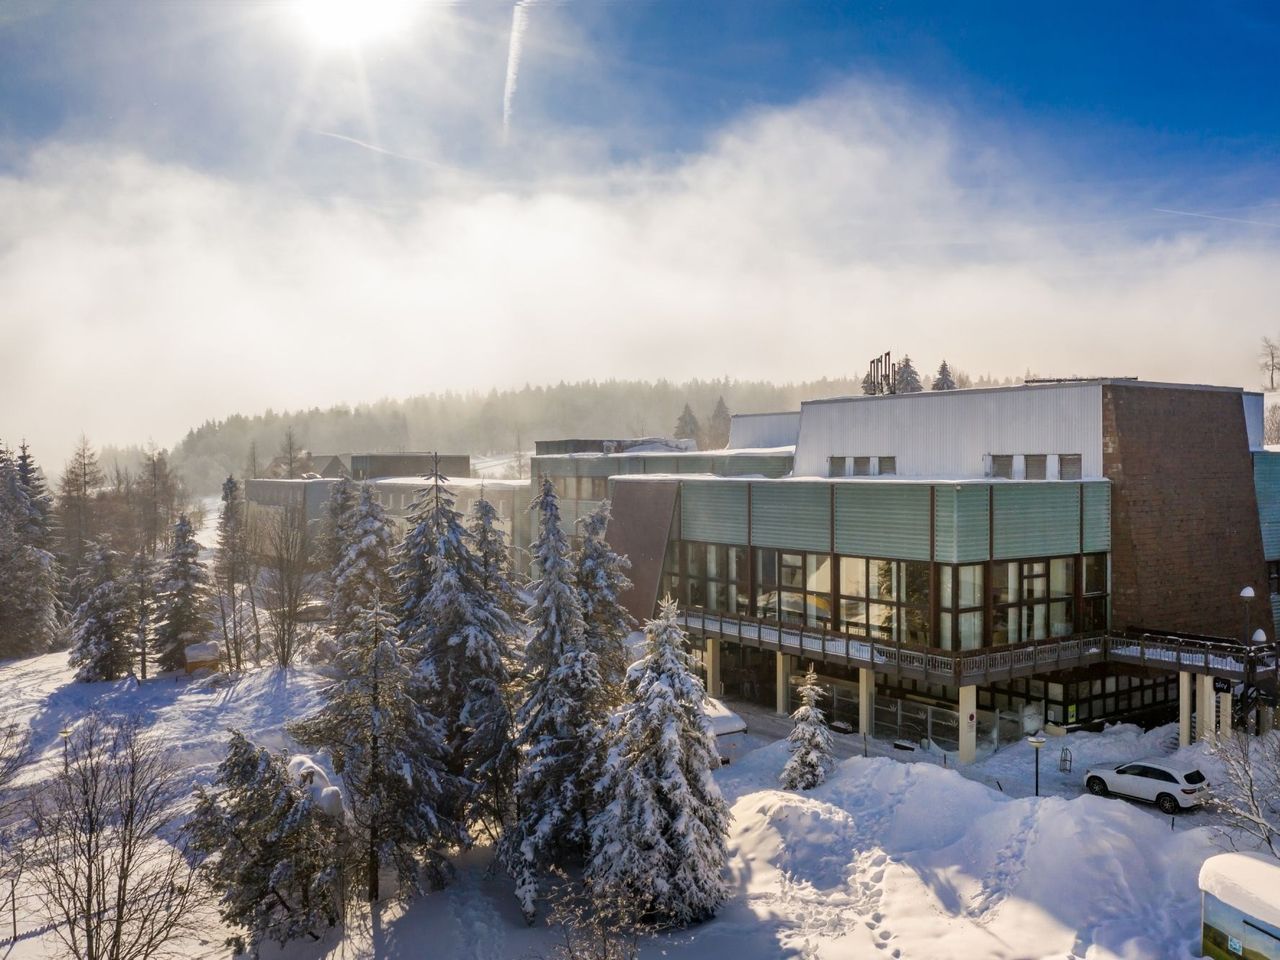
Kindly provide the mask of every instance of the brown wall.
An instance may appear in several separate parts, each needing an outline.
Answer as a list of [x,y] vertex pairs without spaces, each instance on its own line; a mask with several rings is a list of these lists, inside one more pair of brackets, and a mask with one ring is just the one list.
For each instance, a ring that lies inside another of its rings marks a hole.
[[614,482],[610,519],[605,536],[613,550],[629,557],[632,566],[629,575],[634,586],[621,598],[624,605],[640,624],[654,616],[663,562],[674,517],[679,484],[674,480],[628,480]]
[[1252,603],[1250,631],[1260,626],[1271,631],[1261,533],[1241,395],[1237,392],[1114,384],[1103,386],[1103,470],[1112,483],[1112,627],[1119,630],[1141,628],[1241,638],[1246,614],[1238,592],[1251,584],[1258,596]]

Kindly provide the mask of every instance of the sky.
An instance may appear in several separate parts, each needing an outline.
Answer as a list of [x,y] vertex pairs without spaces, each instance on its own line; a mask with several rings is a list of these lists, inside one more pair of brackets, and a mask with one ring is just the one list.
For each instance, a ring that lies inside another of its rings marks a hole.
[[177,442],[190,426],[232,413],[367,401],[444,389],[482,389],[592,378],[731,377],[787,381],[862,374],[870,357],[889,349],[930,372],[944,359],[969,374],[1123,375],[1258,387],[1258,340],[1280,334],[1280,16],[1274,3],[860,3],[811,0],[548,0],[413,3],[408,0],[0,0],[0,426],[0,440],[30,439],[37,455],[56,468],[82,430],[94,443]]

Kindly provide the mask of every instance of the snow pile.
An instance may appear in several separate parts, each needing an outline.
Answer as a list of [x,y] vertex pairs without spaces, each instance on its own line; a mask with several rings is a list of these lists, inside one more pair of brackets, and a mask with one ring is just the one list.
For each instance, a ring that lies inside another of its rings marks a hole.
[[340,790],[331,784],[328,774],[312,757],[304,754],[298,754],[291,757],[288,766],[290,774],[306,787],[313,804],[330,817],[341,820],[343,816],[343,802]]
[[184,650],[186,664],[216,662],[220,659],[221,653],[220,645],[215,641],[187,645]]

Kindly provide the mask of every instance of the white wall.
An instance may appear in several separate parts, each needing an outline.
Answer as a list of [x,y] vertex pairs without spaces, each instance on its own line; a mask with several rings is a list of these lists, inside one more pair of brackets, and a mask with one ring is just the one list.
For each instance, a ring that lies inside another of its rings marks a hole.
[[794,474],[798,476],[826,476],[831,456],[895,456],[897,475],[905,477],[978,478],[986,476],[988,454],[1081,454],[1083,478],[1099,478],[1102,471],[1102,387],[1099,382],[1037,385],[1011,388],[933,392],[803,403]]
[[797,411],[780,413],[740,415],[732,415],[728,449],[746,449],[769,448],[794,445],[797,441],[801,414]]

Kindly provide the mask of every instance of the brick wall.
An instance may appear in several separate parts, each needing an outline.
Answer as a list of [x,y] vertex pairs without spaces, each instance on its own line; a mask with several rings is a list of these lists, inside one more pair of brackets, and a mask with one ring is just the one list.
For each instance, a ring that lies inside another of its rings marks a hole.
[[1139,627],[1234,637],[1242,636],[1246,612],[1238,592],[1251,584],[1259,597],[1251,603],[1249,631],[1261,626],[1271,633],[1260,525],[1241,395],[1236,392],[1112,384],[1103,389],[1103,470],[1112,483],[1112,626],[1118,630]]

